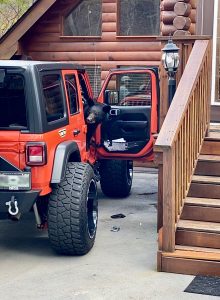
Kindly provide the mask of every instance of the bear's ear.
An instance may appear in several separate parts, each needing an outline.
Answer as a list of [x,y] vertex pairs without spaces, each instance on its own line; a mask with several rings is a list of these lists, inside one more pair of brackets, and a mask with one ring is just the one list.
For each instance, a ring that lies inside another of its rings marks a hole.
[[108,113],[110,112],[111,108],[111,106],[109,105],[104,105],[103,108],[103,112]]

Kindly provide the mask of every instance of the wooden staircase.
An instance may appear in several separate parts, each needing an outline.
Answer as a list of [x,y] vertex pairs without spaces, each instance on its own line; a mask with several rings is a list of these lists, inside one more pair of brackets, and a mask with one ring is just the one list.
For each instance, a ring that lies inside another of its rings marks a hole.
[[217,131],[216,126],[210,130],[209,137],[205,138],[192,179],[188,194],[184,202],[183,209],[176,227],[175,238],[175,251],[171,253],[167,253],[159,252],[161,267],[163,271],[196,275],[199,274],[212,275],[216,275],[220,276],[220,124]]
[[158,191],[158,230],[159,234],[158,265],[158,271],[197,275],[199,274],[220,276],[220,126],[210,127],[210,78],[211,54],[209,41],[197,41],[193,47],[172,102],[161,129],[154,148],[157,163],[159,168]]

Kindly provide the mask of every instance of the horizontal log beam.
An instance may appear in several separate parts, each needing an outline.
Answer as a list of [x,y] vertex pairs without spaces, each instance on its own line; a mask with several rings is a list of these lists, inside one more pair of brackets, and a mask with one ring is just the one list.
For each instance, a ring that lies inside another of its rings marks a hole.
[[192,0],[179,0],[177,1],[182,2],[188,3]]
[[188,31],[184,30],[176,30],[173,35],[174,36],[189,36],[192,34]]
[[117,17],[116,13],[102,13],[102,22],[115,22],[117,21]]
[[191,23],[189,30],[192,35],[194,35],[196,31],[196,24],[195,23]]
[[173,23],[174,18],[178,15],[174,14],[176,13],[172,11],[162,11],[161,14],[161,21],[166,25],[172,25]]
[[160,61],[161,57],[161,53],[149,52],[122,52],[100,53],[98,54],[94,52],[49,52],[43,51],[45,52],[29,52],[29,55],[34,58],[39,57],[37,58],[41,60],[58,61],[71,61],[71,60],[76,62],[80,60],[81,61],[94,61],[120,61],[133,61],[131,60],[138,61]]
[[191,9],[191,11],[189,17],[190,18],[192,23],[196,23],[196,9]]
[[189,2],[191,6],[193,9],[197,8],[197,4],[198,0],[190,0],[190,2]]
[[188,17],[179,16],[175,17],[175,18],[173,22],[173,24],[179,31],[179,29],[182,30],[188,30],[191,24],[191,19]]
[[157,38],[157,37],[153,36],[143,37],[144,36],[136,37],[129,36],[127,37],[121,37],[116,35],[116,32],[103,32],[101,37],[86,37],[66,36],[62,36],[61,37],[59,33],[50,32],[52,33],[31,34],[33,33],[28,34],[23,40],[25,40],[25,44],[28,45],[29,43],[34,44],[42,42],[56,42],[61,43],[65,41],[72,42],[72,43],[85,42],[116,42],[139,42],[137,41],[146,42],[155,42]]
[[61,32],[61,24],[59,23],[50,23],[45,26],[45,24],[36,24],[34,27],[34,34],[38,34],[39,32],[39,34],[48,33],[55,33],[60,34]]
[[192,8],[191,5],[183,2],[177,2],[174,7],[174,11],[177,15],[182,16],[188,17],[190,15],[191,9]]
[[102,13],[116,13],[117,9],[117,4],[115,3],[103,3],[102,6]]
[[102,25],[102,32],[116,32],[117,29],[116,24],[115,22],[103,22]]
[[177,0],[163,0],[161,3],[161,10],[164,11],[173,11],[174,7],[174,5],[179,1]]
[[162,35],[166,36],[170,36],[169,35],[174,33],[176,31],[176,27],[172,25],[168,25],[162,24],[161,29]]
[[94,66],[96,64],[100,66],[102,71],[108,71],[113,68],[117,68],[119,66],[159,66],[160,62],[161,61],[147,61],[149,60],[143,61],[99,61],[96,63],[93,61],[86,61],[86,64],[85,61],[80,61],[79,59],[78,63],[84,65],[90,65]]
[[123,52],[127,51],[128,52],[141,51],[141,52],[145,51],[147,52],[151,51],[160,52],[161,49],[160,42],[125,42],[120,42],[78,42],[74,43],[70,42],[58,43],[60,42],[35,43],[31,43],[25,48],[29,51],[34,52],[40,51],[39,52],[47,51],[52,52],[56,48],[56,52],[60,52],[64,51],[69,52],[90,52],[88,51],[95,52]]

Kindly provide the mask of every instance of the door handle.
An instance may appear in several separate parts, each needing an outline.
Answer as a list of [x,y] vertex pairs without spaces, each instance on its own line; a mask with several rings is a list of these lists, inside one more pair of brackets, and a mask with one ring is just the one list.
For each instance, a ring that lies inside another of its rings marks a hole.
[[73,132],[73,135],[76,136],[80,133],[80,130],[79,129],[75,129]]
[[114,108],[110,110],[109,114],[112,116],[116,116],[120,114],[120,109]]

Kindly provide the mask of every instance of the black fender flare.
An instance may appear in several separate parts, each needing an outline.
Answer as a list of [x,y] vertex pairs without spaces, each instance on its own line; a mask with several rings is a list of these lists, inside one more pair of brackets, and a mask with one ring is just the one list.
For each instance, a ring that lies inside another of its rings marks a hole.
[[57,147],[55,153],[53,168],[51,180],[51,183],[59,183],[64,179],[66,170],[66,167],[70,157],[73,153],[76,153],[79,157],[79,149],[77,143],[73,141],[67,141],[60,143]]

